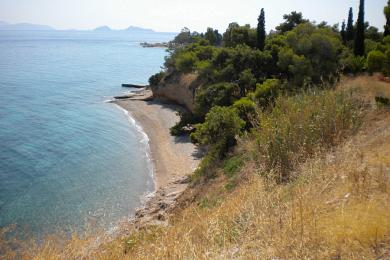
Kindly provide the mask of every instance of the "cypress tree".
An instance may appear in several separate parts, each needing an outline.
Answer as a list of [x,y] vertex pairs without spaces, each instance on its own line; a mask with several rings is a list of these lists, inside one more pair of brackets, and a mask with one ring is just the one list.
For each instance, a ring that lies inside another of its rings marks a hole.
[[386,36],[390,35],[390,0],[389,0],[387,4],[384,9],[384,13],[386,18],[386,25],[384,27],[384,36]]
[[265,40],[266,36],[265,27],[265,15],[263,7],[261,10],[260,16],[258,17],[257,36],[257,48],[263,51],[265,46]]
[[349,10],[348,21],[347,19],[346,36],[346,40],[347,42],[350,41],[354,39],[354,34],[353,17],[353,11],[352,6]]
[[364,7],[364,0],[360,0],[359,11],[356,29],[355,43],[354,46],[354,54],[357,56],[363,56],[365,52],[365,48],[364,44],[365,38],[365,31],[364,12],[365,14]]
[[346,25],[345,20],[343,20],[340,33],[342,40],[343,43],[346,44]]

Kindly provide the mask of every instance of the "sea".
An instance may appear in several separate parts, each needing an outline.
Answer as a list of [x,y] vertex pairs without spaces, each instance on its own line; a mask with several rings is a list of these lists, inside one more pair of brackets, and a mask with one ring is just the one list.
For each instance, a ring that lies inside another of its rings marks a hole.
[[162,42],[171,40],[175,35],[170,33],[67,31],[0,31],[0,228],[11,226],[16,230],[39,237],[55,233],[68,234],[85,231],[90,228],[114,229],[119,221],[130,218],[145,197],[154,190],[153,167],[150,157],[148,139],[140,127],[127,113],[108,101],[115,96],[132,90],[120,87],[122,83],[147,84],[149,76],[160,71],[167,53],[164,48],[141,48],[140,42]]

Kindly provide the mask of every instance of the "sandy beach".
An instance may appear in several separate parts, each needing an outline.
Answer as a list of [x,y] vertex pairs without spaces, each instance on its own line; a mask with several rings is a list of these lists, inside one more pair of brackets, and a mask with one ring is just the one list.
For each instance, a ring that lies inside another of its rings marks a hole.
[[143,129],[150,139],[149,143],[151,150],[152,161],[154,162],[155,177],[157,189],[164,187],[184,176],[191,174],[197,166],[199,161],[199,155],[195,145],[191,143],[188,137],[175,137],[171,136],[169,130],[179,119],[177,112],[181,108],[175,105],[165,104],[158,101],[149,101],[137,100],[143,98],[143,95],[136,98],[116,101],[114,103],[127,110],[130,114]]
[[196,168],[200,161],[202,153],[195,145],[191,143],[189,137],[184,136],[180,137],[175,137],[170,135],[170,128],[180,119],[176,112],[184,108],[176,105],[163,103],[157,100],[151,100],[151,91],[143,91],[131,96],[131,98],[123,99],[117,99],[113,103],[118,105],[130,114],[142,128],[144,132],[148,135],[152,159],[154,166],[154,175],[156,186],[155,196],[148,200],[144,206],[136,211],[134,222],[142,225],[159,222],[165,222],[167,213],[175,207],[176,200],[188,186],[188,177]]

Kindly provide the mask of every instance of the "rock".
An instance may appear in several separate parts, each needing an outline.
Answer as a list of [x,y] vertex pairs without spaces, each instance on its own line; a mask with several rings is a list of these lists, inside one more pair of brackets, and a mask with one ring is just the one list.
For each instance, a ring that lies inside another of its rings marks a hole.
[[160,208],[161,209],[166,209],[168,206],[168,204],[164,202],[159,202],[158,205]]
[[183,106],[187,108],[190,112],[194,112],[194,101],[195,93],[196,89],[202,85],[196,73],[182,74],[177,72],[173,72],[164,78],[161,83],[157,86],[151,86],[153,93],[153,97],[161,100],[175,103]]
[[190,176],[184,176],[179,179],[173,182],[173,184],[187,184],[191,182],[191,180]]
[[144,85],[129,84],[122,84],[122,87],[136,88],[141,89],[139,88],[144,88],[149,87]]

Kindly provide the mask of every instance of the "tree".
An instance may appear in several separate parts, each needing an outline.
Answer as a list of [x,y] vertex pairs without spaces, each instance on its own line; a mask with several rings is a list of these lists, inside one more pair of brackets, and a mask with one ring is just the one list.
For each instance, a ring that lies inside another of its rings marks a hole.
[[279,51],[279,55],[278,66],[281,71],[283,76],[286,77],[293,86],[298,87],[308,85],[312,83],[317,84],[322,84],[325,82],[332,82],[337,76],[338,64],[342,47],[339,35],[329,28],[325,28],[321,29],[310,23],[306,23],[298,26],[293,30],[287,33],[286,44],[288,45]]
[[215,32],[214,33],[216,36],[216,44],[214,45],[219,46],[222,44],[222,36],[217,29],[213,31]]
[[204,36],[206,40],[208,40],[211,45],[216,45],[217,39],[217,38],[214,32],[214,29],[209,27],[206,32]]
[[373,41],[378,42],[382,40],[382,35],[379,31],[379,29],[373,26],[370,26],[366,29],[365,34],[365,38]]
[[207,115],[204,123],[196,125],[196,130],[192,135],[191,133],[191,138],[196,141],[203,145],[220,146],[221,151],[222,155],[229,147],[233,146],[236,142],[236,136],[241,133],[242,130],[245,125],[245,123],[239,116],[236,109],[229,107],[224,107],[214,106]]
[[343,20],[340,34],[343,42],[345,45],[347,41],[346,38],[346,25],[345,20]]
[[205,39],[208,40],[211,45],[218,46],[220,45],[222,40],[222,36],[219,34],[218,30],[214,30],[213,28],[207,28],[207,30],[204,36]]
[[369,52],[367,59],[367,65],[368,71],[372,73],[375,72],[380,72],[385,64],[386,58],[385,54],[377,50],[376,50]]
[[251,47],[256,47],[256,30],[251,28],[249,24],[242,26],[236,23],[231,23],[226,31],[223,35],[223,45],[226,47],[235,47],[238,45],[242,45],[244,44]]
[[258,19],[257,34],[257,48],[261,50],[262,51],[264,50],[266,34],[265,29],[265,15],[264,10],[262,7],[260,15]]
[[360,0],[359,11],[356,29],[355,43],[354,46],[354,54],[357,56],[363,56],[365,53],[365,47],[364,43],[365,37],[365,31],[364,12],[365,14],[364,7],[364,0]]
[[272,104],[277,96],[281,86],[280,81],[277,79],[268,79],[262,84],[257,84],[256,89],[254,93],[254,98],[261,108],[265,109],[271,104]]
[[172,42],[175,44],[187,44],[191,42],[192,42],[191,35],[191,34],[190,30],[186,27],[184,27],[181,31],[174,39]]
[[195,109],[194,113],[197,117],[202,118],[209,112],[212,107],[217,106],[230,106],[239,98],[240,94],[240,90],[238,85],[230,83],[218,83],[216,84],[203,86],[197,90],[195,97]]
[[353,16],[353,11],[352,6],[349,10],[347,25],[346,30],[346,41],[352,41],[354,38],[354,33]]
[[180,71],[184,73],[188,73],[192,71],[193,70],[195,65],[198,60],[198,59],[194,53],[190,52],[184,52],[176,58],[175,63],[175,67]]
[[256,117],[256,103],[248,97],[244,97],[239,100],[238,100],[232,105],[236,109],[238,114],[240,118],[246,122],[246,124],[245,129],[248,130],[254,126],[254,120]]
[[390,0],[389,0],[387,4],[384,9],[384,13],[386,18],[386,25],[384,27],[384,36],[386,36],[390,35]]
[[298,25],[304,23],[309,22],[308,20],[304,19],[302,14],[303,13],[294,11],[289,14],[285,14],[282,18],[286,21],[275,28],[280,32],[283,33],[289,31],[290,31],[293,29]]

